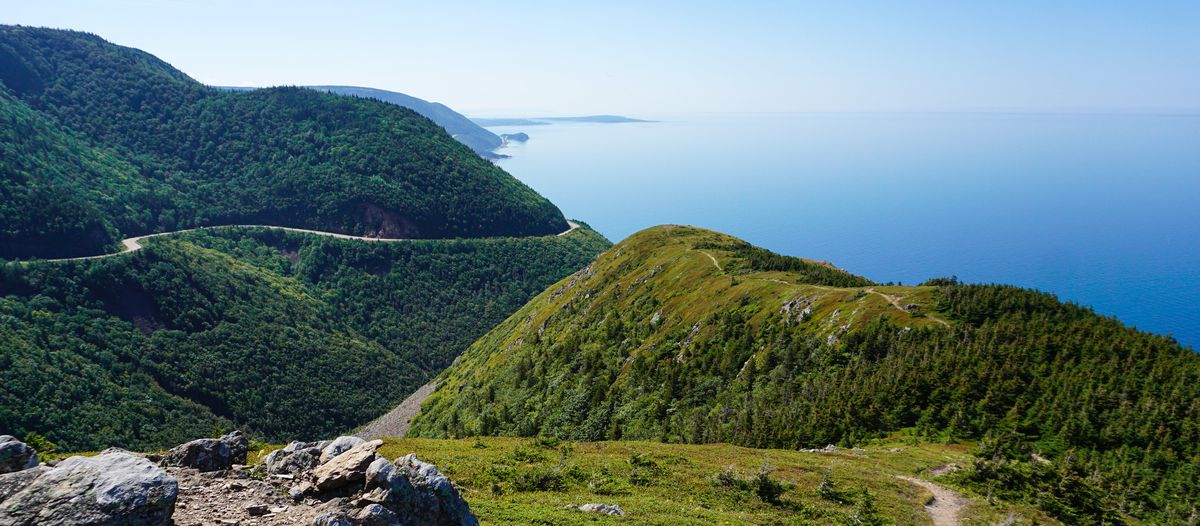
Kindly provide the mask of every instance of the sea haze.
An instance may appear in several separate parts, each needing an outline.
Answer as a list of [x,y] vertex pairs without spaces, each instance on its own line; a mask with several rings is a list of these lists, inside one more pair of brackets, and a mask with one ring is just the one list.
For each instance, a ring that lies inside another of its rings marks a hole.
[[568,216],[583,219],[615,242],[645,227],[664,223],[691,224],[729,233],[780,253],[828,261],[879,282],[918,283],[930,277],[956,275],[967,282],[1006,283],[1045,290],[1151,332],[1167,334],[1196,349],[1200,339],[1200,115],[801,113],[797,114],[729,114],[635,115],[661,122],[608,124],[558,122],[545,126],[488,128],[496,133],[528,132],[530,141],[503,148],[502,167],[559,205]]

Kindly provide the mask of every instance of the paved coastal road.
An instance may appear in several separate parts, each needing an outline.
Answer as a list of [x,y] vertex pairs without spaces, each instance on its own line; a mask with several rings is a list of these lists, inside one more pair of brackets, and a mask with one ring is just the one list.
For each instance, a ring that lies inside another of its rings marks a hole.
[[[204,227],[152,234],[122,239],[122,250],[115,253],[69,258],[47,259],[40,259],[39,262],[58,262],[91,260],[118,256],[138,251],[144,247],[142,241],[152,238],[202,230],[236,228],[259,228],[281,230],[344,239],[378,242],[395,242],[429,240],[424,238],[377,238],[347,235],[338,233],[270,225],[221,225],[223,226]],[[556,236],[561,237],[566,235],[581,227],[573,221],[567,220],[569,228]]]

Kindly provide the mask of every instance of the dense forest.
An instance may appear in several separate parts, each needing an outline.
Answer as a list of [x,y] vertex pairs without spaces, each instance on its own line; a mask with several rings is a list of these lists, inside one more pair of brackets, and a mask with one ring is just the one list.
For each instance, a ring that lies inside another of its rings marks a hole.
[[411,433],[416,436],[545,435],[575,439],[645,439],[693,443],[726,442],[755,447],[795,448],[858,444],[902,430],[926,441],[980,440],[979,463],[956,475],[958,483],[1013,500],[1025,500],[1070,523],[1119,523],[1127,517],[1187,523],[1200,498],[1200,357],[1168,338],[1139,332],[1082,307],[1061,303],[1050,295],[1012,287],[962,284],[949,278],[918,287],[878,286],[823,265],[750,248],[729,236],[687,227],[659,227],[638,233],[601,255],[594,264],[554,285],[480,340],[440,377],[442,383],[419,413]]
[[275,224],[382,237],[438,238],[541,235],[565,231],[567,223],[554,205],[453,138],[433,122],[408,109],[380,101],[296,88],[231,91],[206,87],[144,51],[114,45],[87,33],[16,26],[0,26],[0,149],[5,155],[0,164],[0,257],[54,257],[97,253],[125,236],[205,225],[236,224]]
[[589,262],[610,243],[585,227],[565,236],[371,243],[271,230],[230,227],[156,238],[143,250],[127,255],[86,261],[0,265],[0,409],[0,429],[14,435],[41,434],[65,450],[97,449],[113,445],[138,448],[161,447],[237,425],[264,439],[285,440],[323,437],[345,431],[380,415],[451,362],[459,352],[547,285]]

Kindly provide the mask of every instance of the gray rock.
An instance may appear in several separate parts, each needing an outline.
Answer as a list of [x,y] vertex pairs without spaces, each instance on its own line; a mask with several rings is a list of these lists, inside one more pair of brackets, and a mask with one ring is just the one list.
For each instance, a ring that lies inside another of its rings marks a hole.
[[38,465],[39,458],[34,449],[12,436],[8,435],[0,435],[0,473],[9,473],[32,468]]
[[2,502],[14,494],[25,488],[35,479],[50,468],[45,465],[10,473],[0,474],[0,502]]
[[313,484],[318,491],[327,491],[344,487],[364,480],[367,469],[375,459],[377,448],[384,443],[380,440],[375,440],[368,442],[363,442],[318,466],[312,473]]
[[214,471],[228,469],[235,463],[244,463],[248,449],[248,440],[242,432],[234,431],[218,439],[199,439],[177,446],[164,455],[161,461],[162,465],[171,466],[188,467],[203,471]]
[[614,504],[594,503],[588,503],[581,505],[576,505],[572,504],[567,506],[569,508],[585,512],[600,513],[612,516],[624,516],[625,514],[619,505]]
[[352,524],[344,514],[337,512],[327,512],[316,516],[313,521],[313,526],[352,526]]
[[297,474],[306,472],[317,466],[320,452],[313,443],[293,442],[285,448],[273,451],[264,458],[262,464],[265,470],[270,474]]
[[37,475],[20,490],[0,502],[0,524],[7,526],[59,525],[130,526],[156,526],[169,524],[178,493],[177,481],[153,463],[137,455],[118,449],[109,449],[94,457],[70,457],[52,468],[39,469]]
[[268,506],[266,504],[258,503],[249,503],[244,506],[244,511],[250,516],[261,516],[267,514],[269,510]]
[[411,497],[402,500],[400,508],[396,510],[405,518],[405,523],[413,525],[460,526],[477,526],[478,522],[466,503],[448,478],[441,474],[434,465],[420,461],[413,453],[396,460],[395,464],[399,472],[412,486],[414,493]]
[[362,509],[354,518],[356,523],[361,526],[392,526],[400,523],[395,513],[379,504],[370,504]]
[[349,450],[365,442],[360,437],[349,436],[340,436],[322,447],[319,462],[323,464]]

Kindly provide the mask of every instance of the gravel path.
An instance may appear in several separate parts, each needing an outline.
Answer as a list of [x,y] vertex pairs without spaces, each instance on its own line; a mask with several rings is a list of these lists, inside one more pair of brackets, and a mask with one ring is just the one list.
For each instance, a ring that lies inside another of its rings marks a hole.
[[926,504],[925,509],[929,514],[935,526],[959,526],[959,513],[972,501],[960,494],[944,487],[921,479],[905,476],[897,476],[901,479],[921,487],[933,493],[933,500]]
[[436,381],[431,381],[418,389],[390,411],[364,426],[353,434],[366,440],[371,440],[386,437],[403,437],[411,426],[411,419],[418,413],[423,402],[433,393],[437,386]]

